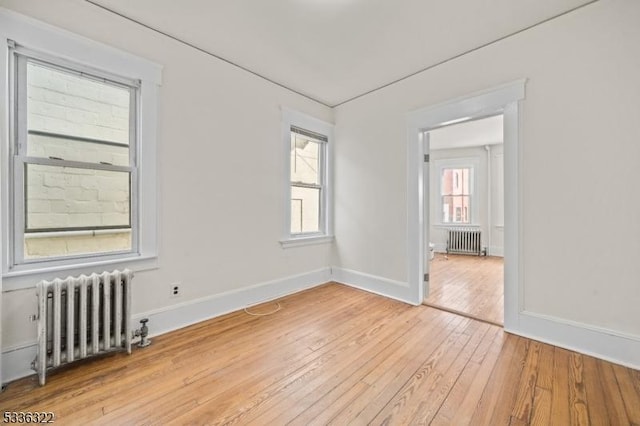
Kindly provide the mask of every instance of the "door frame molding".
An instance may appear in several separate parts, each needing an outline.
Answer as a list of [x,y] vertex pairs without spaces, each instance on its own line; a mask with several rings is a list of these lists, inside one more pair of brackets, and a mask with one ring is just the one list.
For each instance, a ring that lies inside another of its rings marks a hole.
[[520,102],[525,98],[526,78],[515,81],[410,112],[406,115],[407,135],[407,238],[409,301],[414,304],[421,304],[424,296],[423,277],[426,269],[423,260],[427,254],[425,240],[428,236],[428,231],[424,217],[425,201],[429,191],[424,185],[424,169],[423,165],[425,152],[424,133],[435,128],[442,127],[444,123],[462,119],[468,120],[491,115],[504,114],[504,219],[505,223],[504,258],[505,262],[504,279],[505,292],[504,297],[505,309],[504,330],[518,329],[518,317],[523,308],[522,273],[522,187],[521,172]]

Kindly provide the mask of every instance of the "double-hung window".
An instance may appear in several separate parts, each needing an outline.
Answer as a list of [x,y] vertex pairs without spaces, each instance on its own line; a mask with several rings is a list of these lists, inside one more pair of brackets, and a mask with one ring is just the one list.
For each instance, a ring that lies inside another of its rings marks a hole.
[[8,276],[65,269],[91,273],[99,265],[129,262],[134,270],[154,267],[157,255],[156,140],[158,86],[161,80],[161,67],[147,60],[12,13],[0,11],[0,26],[7,29],[1,36],[0,79],[9,84],[0,86],[0,93],[6,113],[0,115],[0,129],[5,129],[2,139],[2,241],[3,249],[2,274]]
[[136,250],[137,175],[136,150],[136,123],[138,84],[71,64],[54,62],[51,58],[42,59],[28,51],[17,49],[15,53],[15,126],[13,152],[14,260],[16,264],[79,256],[102,255],[108,253],[129,253]]
[[452,168],[446,167],[442,169],[441,178],[441,195],[442,215],[441,220],[443,224],[471,224],[471,211],[472,193],[471,189],[473,168],[469,167],[456,167]]
[[330,192],[328,171],[329,167],[329,151],[332,129],[331,125],[301,114],[286,110],[285,115],[284,134],[286,141],[287,163],[287,218],[285,225],[285,236],[283,240],[283,245],[305,242],[320,242],[330,240]]
[[327,137],[323,135],[314,133],[297,127],[291,126],[291,149],[290,162],[291,184],[291,235],[315,234],[323,232],[324,198],[325,187],[324,182],[324,168],[326,152]]

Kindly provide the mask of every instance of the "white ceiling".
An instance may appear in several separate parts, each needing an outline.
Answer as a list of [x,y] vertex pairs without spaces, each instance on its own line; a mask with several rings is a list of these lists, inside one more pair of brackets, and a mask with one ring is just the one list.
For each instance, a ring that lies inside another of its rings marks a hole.
[[492,117],[455,124],[440,128],[429,132],[430,150],[471,147],[499,144],[503,144],[503,115],[498,115]]
[[331,107],[451,58],[588,3],[593,0],[267,0],[87,0],[180,39]]

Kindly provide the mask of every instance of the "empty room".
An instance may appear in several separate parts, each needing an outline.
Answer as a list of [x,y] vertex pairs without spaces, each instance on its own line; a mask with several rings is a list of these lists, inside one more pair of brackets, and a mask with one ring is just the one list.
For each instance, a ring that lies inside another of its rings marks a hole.
[[[0,410],[3,423],[118,424],[237,424],[640,425],[640,195],[636,189],[640,175],[640,4],[637,0],[409,1],[362,0],[186,1],[151,0],[0,0]],[[442,134],[488,121],[494,130],[471,143]]]

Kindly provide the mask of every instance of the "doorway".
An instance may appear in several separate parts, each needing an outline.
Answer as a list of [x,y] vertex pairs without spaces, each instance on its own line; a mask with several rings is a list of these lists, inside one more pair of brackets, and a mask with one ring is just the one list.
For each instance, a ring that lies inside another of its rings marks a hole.
[[497,325],[503,325],[504,315],[504,283],[503,260],[504,246],[503,113],[486,117],[470,118],[429,130],[424,138],[428,142],[429,160],[425,165],[425,196],[428,200],[425,210],[425,226],[428,230],[425,250],[429,264],[429,294],[424,299],[423,304],[452,312]]
[[402,299],[414,304],[421,304],[425,297],[429,297],[429,264],[426,260],[428,255],[429,228],[426,224],[425,213],[429,207],[429,174],[424,172],[429,169],[428,156],[429,150],[428,131],[445,125],[500,114],[504,116],[503,134],[504,138],[504,289],[504,330],[517,333],[521,326],[523,305],[522,276],[522,241],[521,184],[520,170],[521,158],[520,123],[520,103],[525,97],[526,80],[522,79],[441,103],[416,110],[407,114],[407,207],[408,211],[407,244],[408,283]]

